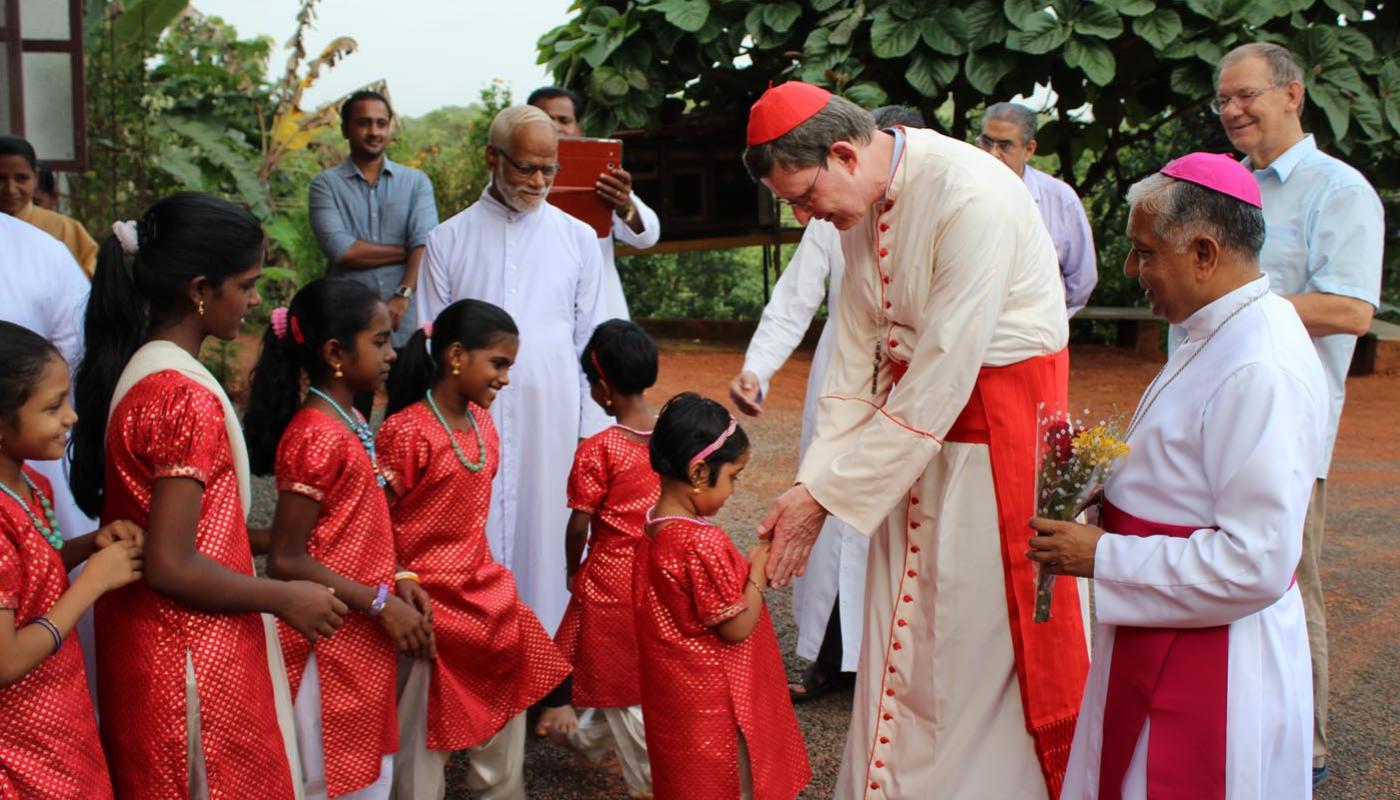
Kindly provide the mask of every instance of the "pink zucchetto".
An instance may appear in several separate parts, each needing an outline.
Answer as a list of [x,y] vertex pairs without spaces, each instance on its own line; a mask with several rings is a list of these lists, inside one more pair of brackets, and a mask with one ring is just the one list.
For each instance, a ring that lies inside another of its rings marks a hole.
[[1173,178],[1189,182],[1221,193],[1262,209],[1262,198],[1258,184],[1249,169],[1229,155],[1197,152],[1175,159],[1162,168],[1160,172]]
[[824,108],[831,97],[831,93],[820,87],[798,81],[790,81],[776,86],[770,86],[751,107],[747,128],[747,143],[750,147],[778,139],[815,115]]

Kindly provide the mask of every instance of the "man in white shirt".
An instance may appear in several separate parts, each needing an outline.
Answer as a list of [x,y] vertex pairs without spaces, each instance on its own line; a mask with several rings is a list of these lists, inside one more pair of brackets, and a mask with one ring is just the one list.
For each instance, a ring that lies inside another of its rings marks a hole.
[[1029,165],[1029,160],[1036,153],[1038,120],[1034,112],[1024,106],[1007,102],[991,104],[985,111],[977,144],[1005,164],[1022,178],[1035,201],[1055,246],[1063,282],[1068,316],[1072,317],[1086,305],[1098,279],[1096,254],[1092,230],[1080,199],[1068,184]]
[[534,106],[513,106],[500,112],[492,123],[485,157],[493,179],[480,200],[435,228],[428,236],[416,293],[423,318],[433,320],[444,307],[463,298],[485,300],[506,309],[521,328],[520,347],[510,386],[490,408],[500,436],[501,464],[494,483],[487,533],[493,556],[514,572],[521,596],[551,633],[557,628],[568,600],[564,550],[559,535],[567,523],[566,485],[577,441],[605,426],[602,410],[592,401],[578,358],[601,317],[602,258],[591,227],[544,201],[557,171],[557,131],[546,114]]
[[1272,292],[1257,260],[1266,232],[1260,192],[1248,170],[1226,155],[1196,153],[1180,158],[1130,189],[1126,275],[1140,282],[1155,314],[1181,327],[1186,337],[1145,392],[1125,436],[1131,449],[1107,484],[1099,527],[1036,518],[1028,557],[1056,574],[1093,578],[1097,622],[1095,649],[1061,798],[1068,800],[1175,797],[1229,800],[1304,800],[1311,797],[1312,697],[1303,601],[1292,579],[1303,545],[1302,526],[1326,434],[1328,401],[1324,373],[1295,307]]
[[[604,262],[603,302],[605,318],[631,319],[616,263],[614,239],[641,250],[654,246],[660,239],[660,225],[657,213],[632,192],[632,175],[620,166],[608,173],[600,174],[595,187],[596,194],[613,208],[611,235],[598,239]],[[584,135],[580,121],[581,99],[574,91],[555,86],[538,88],[529,95],[527,103],[544,111],[554,122],[561,136],[580,137]]]
[[[996,797],[1002,800],[1040,800],[1058,793],[1089,658],[1080,614],[1056,614],[1045,624],[1033,624],[1035,571],[1022,556],[1033,508],[1037,410],[1068,404],[1067,318],[1053,245],[1025,184],[987,153],[929,130],[878,130],[870,113],[817,87],[791,80],[766,91],[750,111],[745,164],[750,174],[792,205],[799,221],[822,218],[839,229],[846,268],[836,312],[837,340],[819,404],[815,435],[798,469],[797,485],[785,492],[759,526],[759,536],[773,539],[767,575],[780,587],[801,571],[828,513],[870,536],[862,656],[836,798]],[[1078,608],[1077,587],[1065,580],[1055,587],[1059,608]]]
[[1328,436],[1320,459],[1306,526],[1298,579],[1306,610],[1314,678],[1315,726],[1313,761],[1315,784],[1326,780],[1328,681],[1326,610],[1319,572],[1325,525],[1326,478],[1345,396],[1345,381],[1357,337],[1366,333],[1379,302],[1384,232],[1383,208],[1375,191],[1359,172],[1343,162],[1319,151],[1312,136],[1304,133],[1299,119],[1305,98],[1303,75],[1287,49],[1271,43],[1252,43],[1234,49],[1221,60],[1216,99],[1212,105],[1234,147],[1244,154],[1262,193],[1267,232],[1259,263],[1273,290],[1293,304],[1308,331],[1327,378],[1330,401]]

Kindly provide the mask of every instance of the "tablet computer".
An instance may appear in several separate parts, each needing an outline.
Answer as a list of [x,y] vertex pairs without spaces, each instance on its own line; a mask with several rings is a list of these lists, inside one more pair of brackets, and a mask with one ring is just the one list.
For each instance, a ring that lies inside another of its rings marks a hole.
[[550,203],[590,225],[600,239],[611,236],[613,207],[597,195],[595,188],[599,176],[621,166],[622,141],[617,139],[574,138],[567,137],[559,139],[558,158],[560,169],[547,198]]

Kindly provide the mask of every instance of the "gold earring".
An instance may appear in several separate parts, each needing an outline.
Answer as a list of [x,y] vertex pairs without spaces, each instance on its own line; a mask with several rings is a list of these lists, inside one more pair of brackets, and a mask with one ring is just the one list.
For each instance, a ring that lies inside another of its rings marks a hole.
[[334,364],[334,378],[343,378],[343,374],[340,363]]
[[204,302],[201,298],[197,304],[197,310],[199,315],[204,317],[205,313],[205,309]]
[[458,362],[454,361],[452,364],[452,370],[451,374],[455,376],[460,375],[460,366]]
[[693,495],[698,495],[702,490],[701,486],[696,485],[692,485],[690,492]]

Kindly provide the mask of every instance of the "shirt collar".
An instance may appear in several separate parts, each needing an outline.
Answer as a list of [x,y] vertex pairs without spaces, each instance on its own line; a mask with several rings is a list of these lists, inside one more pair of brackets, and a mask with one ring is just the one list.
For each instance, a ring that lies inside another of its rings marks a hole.
[[1251,159],[1246,158],[1244,164],[1259,176],[1271,170],[1276,174],[1281,182],[1287,182],[1292,172],[1307,156],[1317,151],[1317,147],[1313,134],[1306,134],[1303,138],[1292,146],[1276,159],[1267,168],[1257,170],[1253,168]]
[[1261,294],[1269,291],[1270,285],[1268,277],[1263,275],[1203,306],[1181,323],[1188,340],[1192,341],[1204,338],[1216,329],[1232,314]]
[[906,133],[901,125],[881,131],[891,134],[894,139],[889,177],[886,191],[879,203],[892,203],[896,200],[902,186],[905,170],[900,169],[903,163],[904,154],[907,143]]
[[487,208],[505,217],[508,222],[515,222],[529,215],[539,211],[544,207],[545,202],[541,202],[537,207],[528,211],[517,211],[496,198],[490,191],[493,184],[489,183],[480,196],[481,202],[486,203]]
[[1040,172],[1034,168],[1029,163],[1024,166],[1021,177],[1033,198],[1037,203],[1041,203],[1041,187]]
[[[352,158],[348,157],[337,166],[338,173],[348,179],[358,178],[364,181],[364,177],[354,162]],[[382,159],[380,174],[392,174],[398,166],[385,155]]]

